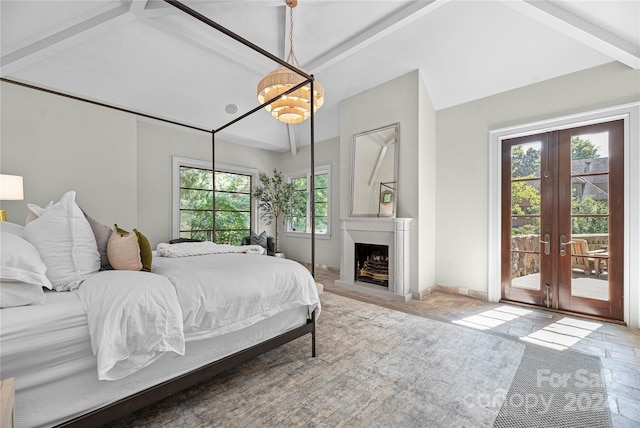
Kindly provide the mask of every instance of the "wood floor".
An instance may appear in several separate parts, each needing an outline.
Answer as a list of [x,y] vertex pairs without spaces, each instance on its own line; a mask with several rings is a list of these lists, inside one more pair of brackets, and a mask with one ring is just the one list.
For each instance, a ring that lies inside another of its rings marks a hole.
[[460,295],[437,292],[430,294],[423,300],[412,300],[405,303],[351,291],[334,285],[334,281],[340,277],[338,271],[316,268],[316,281],[323,284],[325,291],[408,313],[483,331],[489,334],[506,335],[556,349],[568,349],[600,357],[602,362],[613,427],[640,427],[640,332],[620,325],[535,309],[500,303],[490,303],[482,300]]

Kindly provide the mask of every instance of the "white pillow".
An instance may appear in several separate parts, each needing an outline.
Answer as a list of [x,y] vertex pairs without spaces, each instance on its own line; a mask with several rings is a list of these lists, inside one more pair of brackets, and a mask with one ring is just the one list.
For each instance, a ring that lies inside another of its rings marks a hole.
[[0,222],[0,231],[11,233],[16,235],[22,238],[23,234],[24,226],[18,224],[7,222]]
[[41,286],[23,282],[12,282],[0,281],[0,308],[6,308],[44,303],[46,297]]
[[45,209],[34,207],[39,217],[26,225],[24,231],[24,238],[33,244],[37,249],[47,269],[46,273],[56,291],[64,291],[76,289],[83,280],[100,269],[100,259],[94,235],[90,226],[81,210],[75,202],[75,191],[69,191],[57,202]]
[[51,289],[52,285],[45,273],[47,269],[35,247],[24,239],[14,234],[2,230],[0,233],[0,281],[19,281],[46,287]]

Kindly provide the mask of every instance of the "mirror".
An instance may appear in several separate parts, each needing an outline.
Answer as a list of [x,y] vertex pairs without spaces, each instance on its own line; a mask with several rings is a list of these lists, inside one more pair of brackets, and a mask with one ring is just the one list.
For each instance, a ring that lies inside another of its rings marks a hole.
[[397,193],[397,176],[399,123],[354,135],[352,159],[352,183],[351,216],[386,217],[395,217],[397,203],[396,199]]

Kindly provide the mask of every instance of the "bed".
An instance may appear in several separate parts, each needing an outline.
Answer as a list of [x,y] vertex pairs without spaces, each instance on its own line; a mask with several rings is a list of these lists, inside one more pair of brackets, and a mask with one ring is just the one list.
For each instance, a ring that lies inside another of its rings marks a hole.
[[[171,261],[147,255],[146,263],[153,262],[149,272],[100,272],[93,262],[105,256],[92,251],[101,246],[99,229],[92,229],[95,237],[77,240],[74,234],[81,230],[88,237],[84,216],[73,200],[36,209],[41,216],[28,234],[47,266],[44,270],[40,267],[24,276],[19,268],[17,278],[5,278],[5,273],[14,271],[5,268],[3,259],[2,300],[12,303],[0,309],[0,378],[15,377],[17,426],[99,426],[200,382],[283,344],[307,334],[311,336],[311,355],[315,357],[315,328],[320,309],[318,292],[313,279],[315,268],[315,208],[311,197],[311,272],[296,262],[267,256],[236,253],[191,256]],[[119,299],[116,290],[125,289],[142,300],[120,299],[126,308],[152,303],[161,308],[164,303],[172,310],[174,322],[165,324],[172,337],[146,343],[141,352],[115,366],[104,354],[113,357],[119,347],[109,345],[109,336],[99,327],[107,325],[100,319],[109,306],[104,304],[102,292],[110,289],[108,298]],[[164,0],[169,4],[302,77],[302,81],[280,95],[287,95],[306,85],[314,92],[314,77],[295,67],[175,0]],[[223,299],[258,302],[258,309],[228,310],[227,306],[210,305],[220,296],[209,293],[220,285]],[[202,292],[195,300],[186,299],[194,291],[189,288],[200,281],[193,274],[222,273],[209,289],[198,285]],[[212,159],[215,165],[215,137],[218,132],[271,104],[275,97],[212,131]],[[314,110],[310,110],[310,146],[311,194],[314,194]],[[57,95],[146,117],[150,115],[36,87]],[[66,211],[63,224],[45,226],[42,220],[56,210]],[[238,312],[245,314],[239,319],[214,319],[208,315],[216,311],[227,314]],[[60,256],[70,254],[73,266],[60,270]],[[62,236],[52,236],[51,230],[75,224]],[[153,119],[191,128],[188,124],[155,117]],[[52,273],[59,278],[55,284],[49,283],[47,277]],[[0,256],[5,257],[10,251],[0,251]],[[35,244],[43,240],[50,247]],[[44,292],[42,288],[58,290]]]
[[[262,255],[223,252],[217,254],[177,257],[160,257],[154,253],[152,272],[132,271],[100,271],[89,275],[72,291],[45,291],[43,300],[30,304],[0,309],[0,365],[2,378],[15,378],[17,427],[59,426],[98,426],[206,379],[284,343],[307,334],[312,335],[310,355],[315,356],[315,321],[320,311],[320,303],[315,282],[306,268],[294,261]],[[2,229],[3,282],[8,274],[8,252],[27,242],[6,231],[6,224]],[[2,282],[3,294],[8,283]],[[46,213],[40,221],[46,223]]]

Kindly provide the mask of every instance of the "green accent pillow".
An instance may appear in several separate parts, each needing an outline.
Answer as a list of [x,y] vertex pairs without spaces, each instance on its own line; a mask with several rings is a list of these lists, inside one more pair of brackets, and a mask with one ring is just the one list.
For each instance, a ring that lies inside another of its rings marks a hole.
[[134,228],[133,230],[136,234],[138,236],[138,240],[140,248],[140,253],[141,261],[143,265],[142,271],[150,272],[152,264],[152,251],[150,243],[147,237],[140,232]]
[[[152,250],[148,238],[136,229],[134,227],[133,231],[136,235],[138,239],[138,243],[140,248],[140,258],[143,266],[141,270],[143,271],[150,272],[152,264]],[[115,227],[117,232],[122,236],[126,236],[129,232],[120,228],[119,228],[116,223]]]

